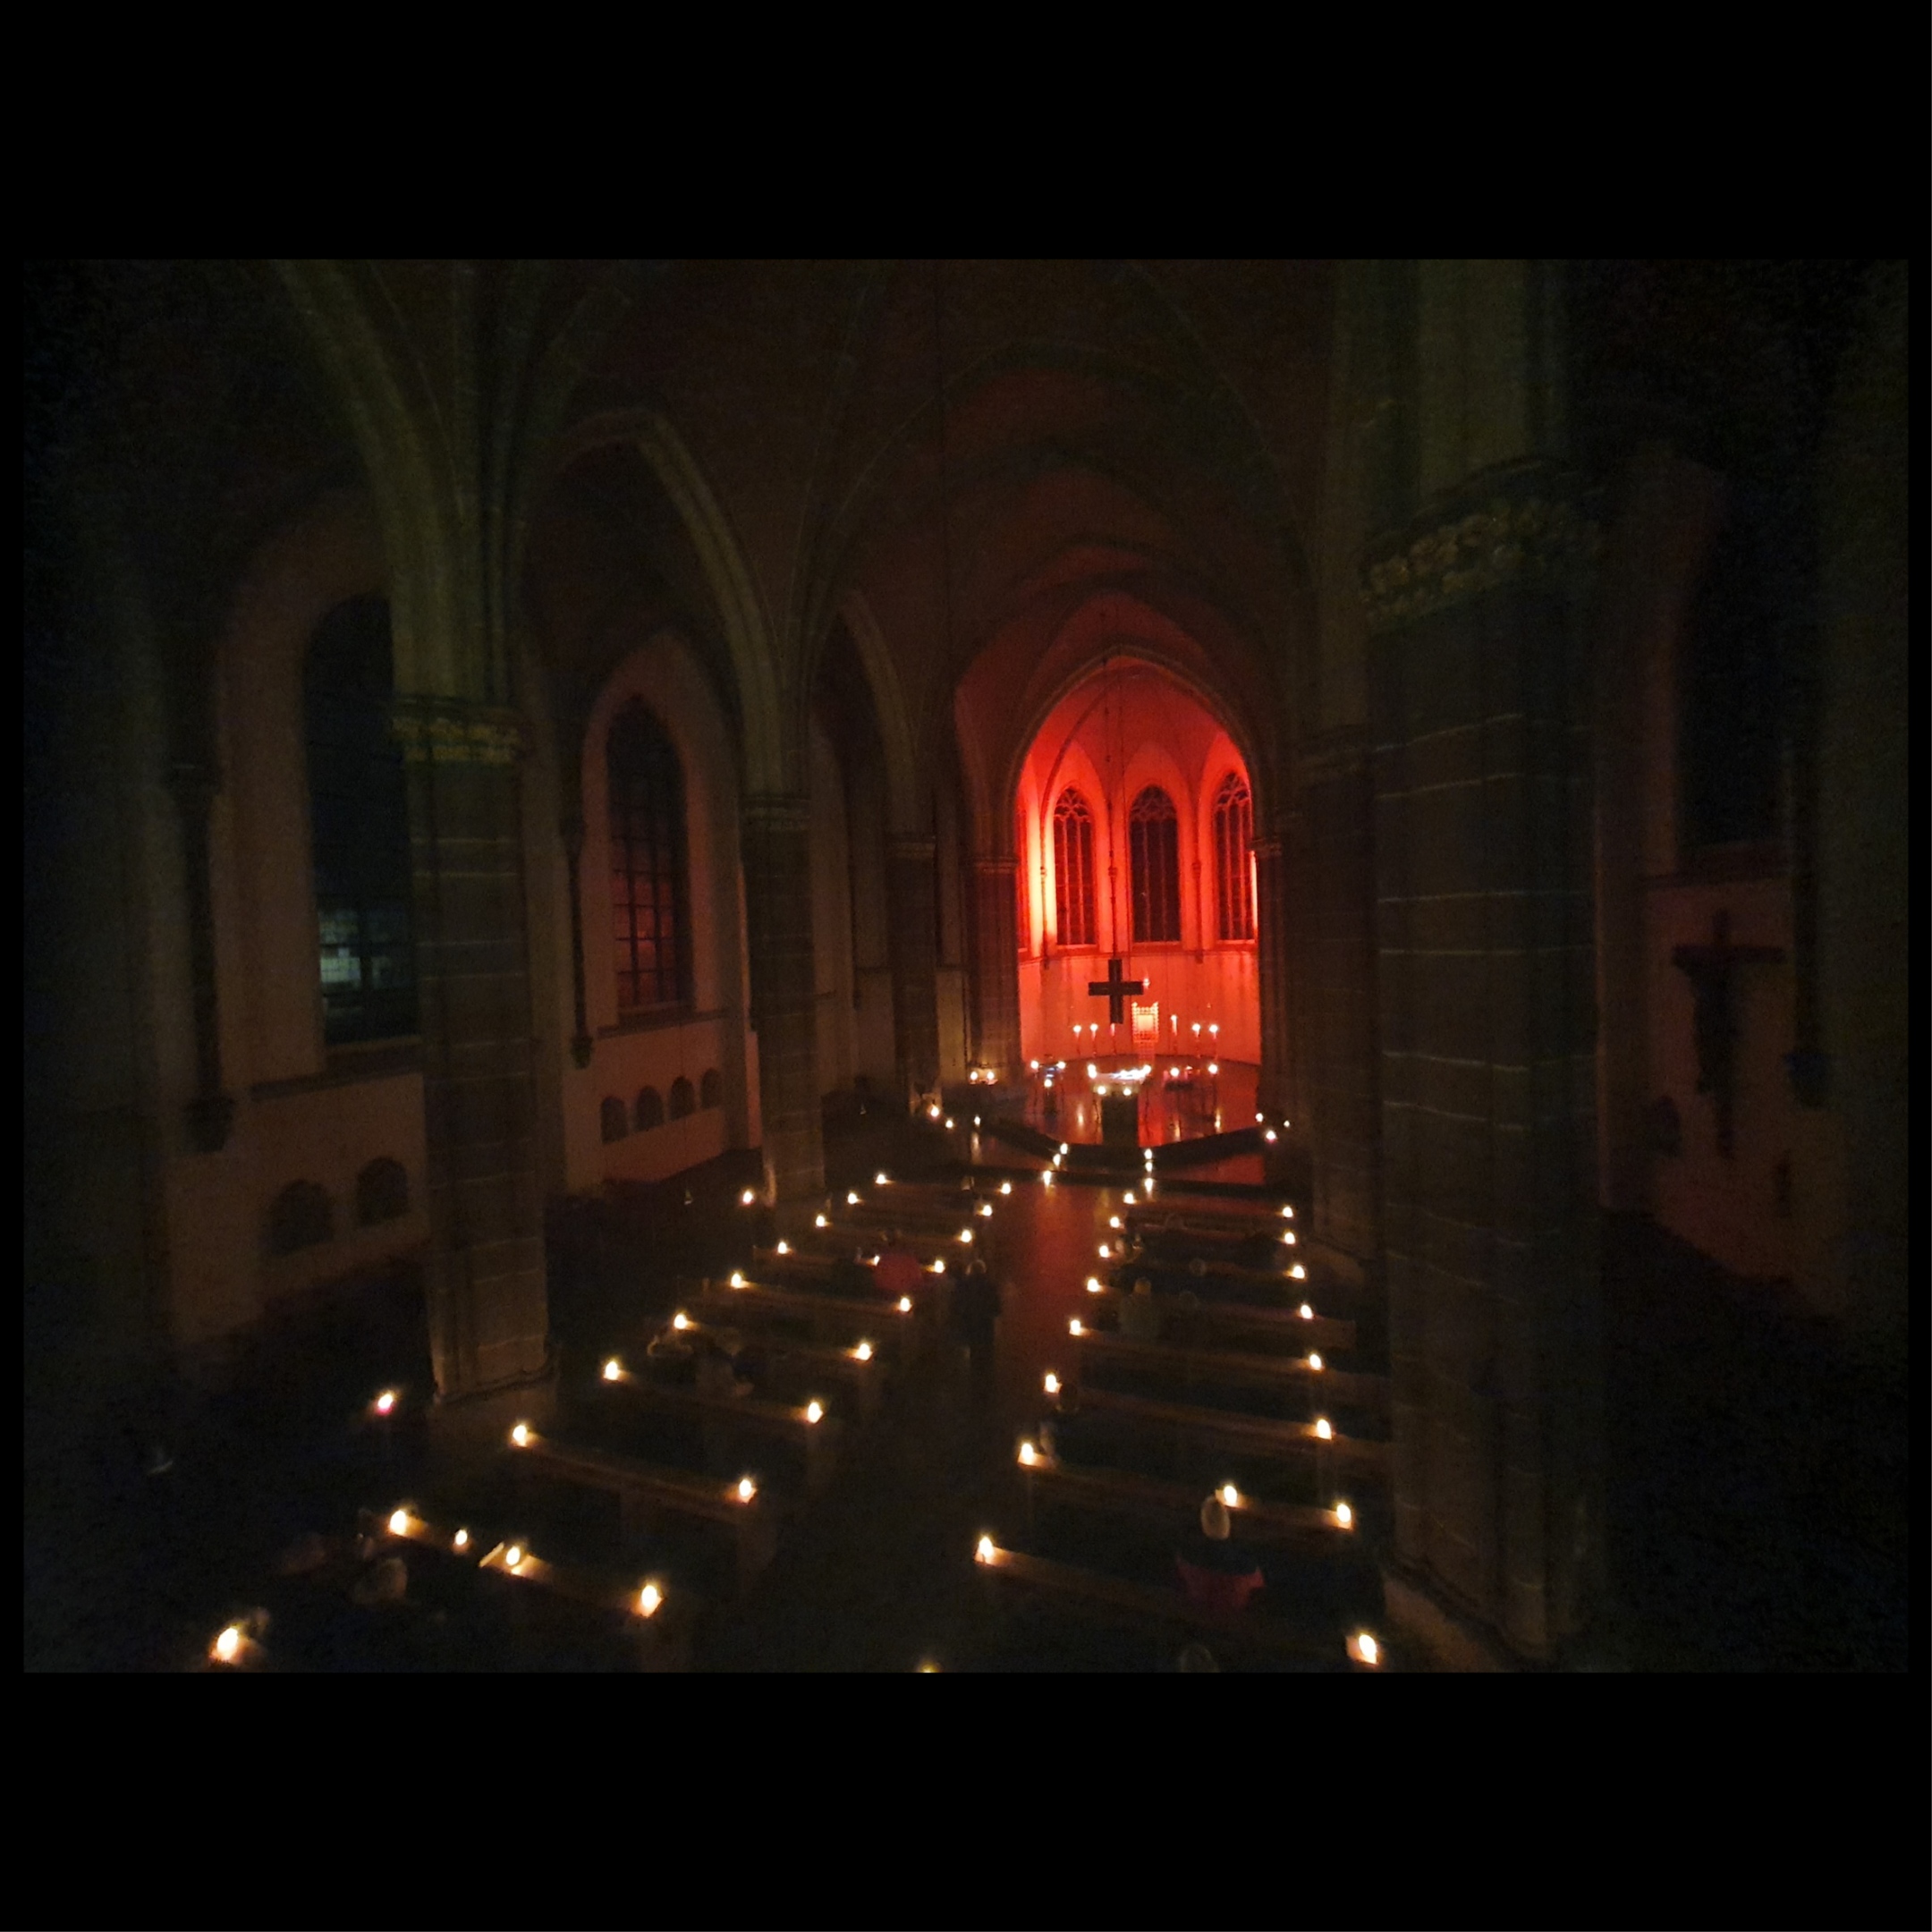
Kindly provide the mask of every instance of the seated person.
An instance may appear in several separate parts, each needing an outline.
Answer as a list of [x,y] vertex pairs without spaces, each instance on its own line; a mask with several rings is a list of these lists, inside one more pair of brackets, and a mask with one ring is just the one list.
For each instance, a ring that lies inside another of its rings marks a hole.
[[1136,1279],[1131,1293],[1122,1299],[1119,1310],[1119,1331],[1124,1338],[1145,1342],[1158,1342],[1162,1330],[1162,1313],[1153,1295],[1151,1279],[1144,1275]]
[[1232,1541],[1230,1514],[1219,1495],[1210,1495],[1203,1503],[1199,1514],[1200,1535],[1187,1539],[1175,1554],[1176,1567],[1189,1600],[1199,1607],[1230,1613],[1243,1610],[1251,1596],[1265,1586],[1263,1572],[1254,1555]]
[[926,1284],[926,1278],[916,1257],[905,1243],[901,1230],[894,1229],[873,1272],[877,1289],[895,1300],[909,1295],[917,1298],[919,1292]]

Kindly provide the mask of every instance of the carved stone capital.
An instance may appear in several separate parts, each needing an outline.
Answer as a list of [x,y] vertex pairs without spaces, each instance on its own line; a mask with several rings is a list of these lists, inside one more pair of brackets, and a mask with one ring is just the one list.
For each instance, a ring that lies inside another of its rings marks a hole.
[[527,750],[526,724],[519,713],[510,708],[473,705],[448,698],[403,695],[395,698],[391,710],[391,735],[402,748],[405,762],[411,764],[513,766]]

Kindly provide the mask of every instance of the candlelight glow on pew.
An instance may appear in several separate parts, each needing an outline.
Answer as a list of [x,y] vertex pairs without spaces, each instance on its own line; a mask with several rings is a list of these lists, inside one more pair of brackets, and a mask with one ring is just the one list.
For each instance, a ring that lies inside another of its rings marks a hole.
[[520,1566],[523,1560],[524,1553],[519,1545],[512,1545],[505,1550],[504,1560],[505,1567],[513,1570]]
[[402,1536],[406,1534],[410,1526],[410,1520],[407,1511],[399,1507],[389,1518],[387,1526],[391,1533],[397,1536]]
[[747,1188],[741,1192],[741,1206],[750,1207],[754,1203],[755,1196],[753,1190]]
[[1348,1654],[1352,1659],[1370,1667],[1377,1667],[1381,1660],[1380,1648],[1376,1639],[1368,1631],[1360,1631],[1351,1636],[1347,1641]]
[[740,1480],[736,1487],[736,1494],[739,1500],[744,1503],[750,1503],[757,1492],[757,1486],[749,1475]]
[[520,1422],[510,1431],[510,1439],[513,1445],[520,1447],[527,1446],[530,1437],[530,1432],[527,1424]]
[[729,1285],[733,1288],[741,1288],[746,1285],[745,1279],[741,1271],[733,1271],[729,1279]]
[[989,1565],[995,1562],[999,1552],[990,1536],[983,1535],[976,1546],[976,1561]]
[[1023,1464],[1032,1465],[1036,1459],[1035,1446],[1031,1441],[1022,1441],[1019,1446],[1018,1460]]
[[1069,1326],[1069,1334],[1077,1337],[1084,1333],[1083,1325],[1078,1318],[1070,1320]]
[[638,1605],[639,1614],[647,1618],[653,1616],[661,1606],[664,1599],[662,1592],[655,1583],[645,1583],[640,1593]]
[[466,1549],[470,1541],[470,1534],[466,1528],[458,1528],[453,1538],[453,1547],[458,1550]]
[[823,1407],[816,1399],[808,1403],[804,1411],[805,1420],[809,1424],[816,1424],[822,1419],[824,1412]]
[[869,1341],[861,1340],[853,1349],[852,1352],[856,1360],[862,1361],[869,1360],[872,1357],[873,1350]]
[[897,1305],[899,1312],[905,1313],[911,1313],[912,1304],[910,1297],[902,1295]]
[[1319,1371],[1323,1368],[1324,1365],[1321,1356],[1318,1353],[1311,1352],[1307,1359],[1308,1366],[1311,1370]]
[[1241,1498],[1235,1486],[1232,1482],[1222,1487],[1220,1494],[1221,1499],[1224,1505],[1231,1509],[1241,1506]]
[[1061,1384],[1056,1373],[1048,1370],[1044,1377],[1044,1389],[1046,1394],[1056,1395],[1060,1391]]
[[376,1414],[386,1416],[393,1412],[398,1399],[397,1392],[392,1388],[382,1391],[375,1399],[372,1405]]
[[1346,1502],[1338,1502],[1335,1504],[1334,1513],[1335,1520],[1339,1527],[1348,1529],[1352,1527],[1353,1518],[1352,1507]]
[[241,1653],[243,1634],[238,1625],[229,1625],[216,1636],[211,1648],[211,1655],[221,1663],[233,1663]]
[[1318,1438],[1326,1441],[1333,1439],[1334,1430],[1329,1419],[1325,1417],[1317,1419],[1314,1424],[1314,1431]]

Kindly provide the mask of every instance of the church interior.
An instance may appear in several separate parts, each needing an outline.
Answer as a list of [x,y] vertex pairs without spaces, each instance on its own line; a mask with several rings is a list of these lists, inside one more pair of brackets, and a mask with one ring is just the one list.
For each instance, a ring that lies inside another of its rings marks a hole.
[[25,270],[25,1636],[30,1670],[1876,1671],[1906,1666],[1906,284],[1894,261],[72,261]]

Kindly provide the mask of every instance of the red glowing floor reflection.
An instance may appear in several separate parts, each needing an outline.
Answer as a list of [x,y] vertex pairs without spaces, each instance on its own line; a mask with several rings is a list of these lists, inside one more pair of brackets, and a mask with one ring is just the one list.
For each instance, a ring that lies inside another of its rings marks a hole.
[[[1138,1093],[1138,1145],[1157,1147],[1239,1130],[1255,1124],[1258,1069],[1251,1063],[1170,1056],[1157,1058],[1145,1055],[1097,1057],[1028,1073],[1022,1115],[1029,1125],[1069,1142],[1097,1144],[1103,1140],[1101,1099]],[[1152,1068],[1144,1078],[1122,1080],[1143,1068]]]

